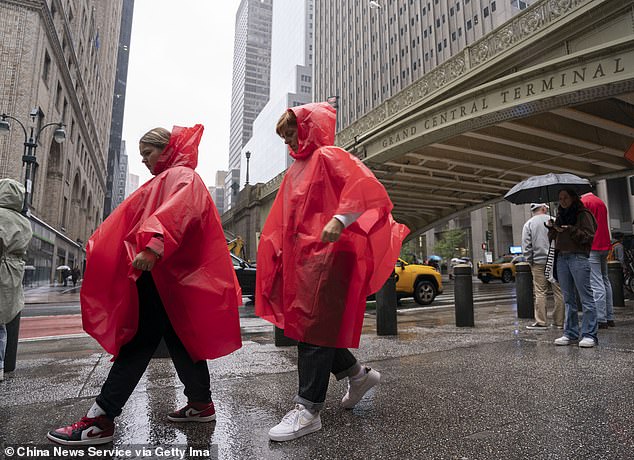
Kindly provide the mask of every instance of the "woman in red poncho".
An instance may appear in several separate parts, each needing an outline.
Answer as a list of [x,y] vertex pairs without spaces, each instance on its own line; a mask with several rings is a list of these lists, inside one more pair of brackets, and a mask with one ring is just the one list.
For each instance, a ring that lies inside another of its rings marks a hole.
[[238,307],[241,303],[241,294],[227,248],[217,211],[203,182],[195,171],[203,125],[197,125],[192,128],[175,127],[171,133],[163,128],[152,129],[141,138],[139,146],[143,162],[155,176],[116,208],[91,237],[87,246],[87,265],[81,292],[83,327],[114,357],[114,363],[99,395],[85,417],[75,424],[49,432],[47,437],[54,442],[66,445],[104,444],[113,440],[114,420],[119,414],[144,372],[161,339],[164,339],[188,400],[186,407],[168,415],[169,420],[175,422],[208,422],[216,419],[210,391],[210,379],[206,361],[232,352],[241,347]]
[[392,204],[384,188],[366,166],[348,152],[333,146],[335,130],[335,110],[327,103],[314,103],[289,109],[277,124],[277,132],[286,142],[295,161],[287,171],[262,232],[258,250],[258,275],[256,279],[256,313],[284,330],[286,336],[298,341],[299,392],[295,398],[296,406],[268,433],[271,440],[284,442],[321,429],[320,410],[324,404],[330,372],[338,379],[349,377],[348,391],[342,400],[342,407],[352,409],[368,390],[380,382],[380,374],[375,370],[361,366],[347,348],[359,346],[367,296],[377,291],[393,271],[407,227],[395,222],[391,215]]

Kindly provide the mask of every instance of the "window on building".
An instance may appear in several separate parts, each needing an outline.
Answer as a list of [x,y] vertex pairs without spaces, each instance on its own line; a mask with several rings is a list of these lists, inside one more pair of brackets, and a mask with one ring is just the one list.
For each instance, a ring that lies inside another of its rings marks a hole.
[[456,33],[454,30],[451,35],[452,41],[455,41],[456,39]]
[[460,11],[460,3],[459,0],[456,4],[456,11]]
[[438,52],[440,52],[442,49],[442,45],[443,44],[439,43],[437,45]]
[[459,37],[462,36],[462,29],[460,26],[458,29],[458,35]]
[[526,9],[528,6],[527,2],[523,0],[512,0],[511,3],[512,6],[521,10]]
[[496,1],[492,1],[491,4],[491,12],[495,12],[496,10]]
[[62,90],[61,84],[58,81],[57,86],[57,87],[55,99],[55,105],[59,112],[60,106],[58,105],[60,105]]
[[487,7],[486,6],[483,10],[483,15],[485,18],[489,16],[489,8]]
[[63,199],[62,215],[61,224],[61,225],[63,229],[66,225],[68,200],[65,196]]
[[474,24],[477,25],[478,23],[478,15],[476,15],[478,14],[474,15]]
[[472,28],[472,21],[470,20],[468,20],[466,25],[466,29],[469,30]]
[[454,7],[451,7],[450,10],[450,16],[454,16]]
[[439,28],[440,26],[440,19],[438,19],[440,18],[436,19],[436,27]]
[[47,86],[48,86],[48,82],[50,71],[51,60],[47,51],[45,50],[43,67],[42,72],[42,78]]

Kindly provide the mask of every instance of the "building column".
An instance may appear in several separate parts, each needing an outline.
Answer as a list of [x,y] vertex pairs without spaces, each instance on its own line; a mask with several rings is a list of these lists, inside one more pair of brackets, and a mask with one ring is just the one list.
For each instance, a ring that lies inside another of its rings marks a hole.
[[[630,212],[630,216],[634,219],[634,175],[626,178],[628,194],[628,200]],[[629,223],[633,225],[631,230],[634,234],[634,220]]]
[[471,233],[473,253],[473,259],[474,267],[476,262],[485,260],[485,251],[482,247],[482,245],[485,241],[486,219],[486,208],[482,208],[470,213],[471,223]]

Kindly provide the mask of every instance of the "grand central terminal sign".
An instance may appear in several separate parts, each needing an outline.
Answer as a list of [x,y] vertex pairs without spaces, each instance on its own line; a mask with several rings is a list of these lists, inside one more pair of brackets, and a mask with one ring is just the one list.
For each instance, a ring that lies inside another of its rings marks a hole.
[[[399,123],[399,127],[368,141],[365,145],[365,153],[361,158],[371,158],[384,152],[401,153],[407,144],[409,148],[424,146],[463,132],[498,123],[502,121],[525,116],[561,106],[555,99],[570,93],[587,100],[592,97],[592,88],[609,86],[628,80],[634,81],[634,49],[625,50],[606,56],[605,50],[593,49],[567,56],[522,71],[473,89],[468,95],[462,94],[444,101],[421,112],[414,113],[407,119]],[[633,48],[632,40],[609,49]]]

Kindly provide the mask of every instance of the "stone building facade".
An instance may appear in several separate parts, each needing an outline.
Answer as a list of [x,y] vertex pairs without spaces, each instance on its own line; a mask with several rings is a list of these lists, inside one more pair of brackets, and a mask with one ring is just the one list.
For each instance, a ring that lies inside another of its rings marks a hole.
[[[120,1],[76,0],[3,0],[0,4],[0,112],[16,118],[24,125],[24,133],[17,121],[7,119],[11,125],[10,133],[0,138],[0,177],[9,177],[22,181],[25,176],[22,159],[27,133],[33,132],[37,138],[36,157],[29,208],[34,229],[34,238],[29,252],[30,282],[45,282],[55,278],[57,265],[83,266],[85,256],[84,243],[102,220],[106,181],[106,170],[122,6]],[[62,144],[52,139],[56,125],[38,131],[47,123],[64,123],[66,138]]]

